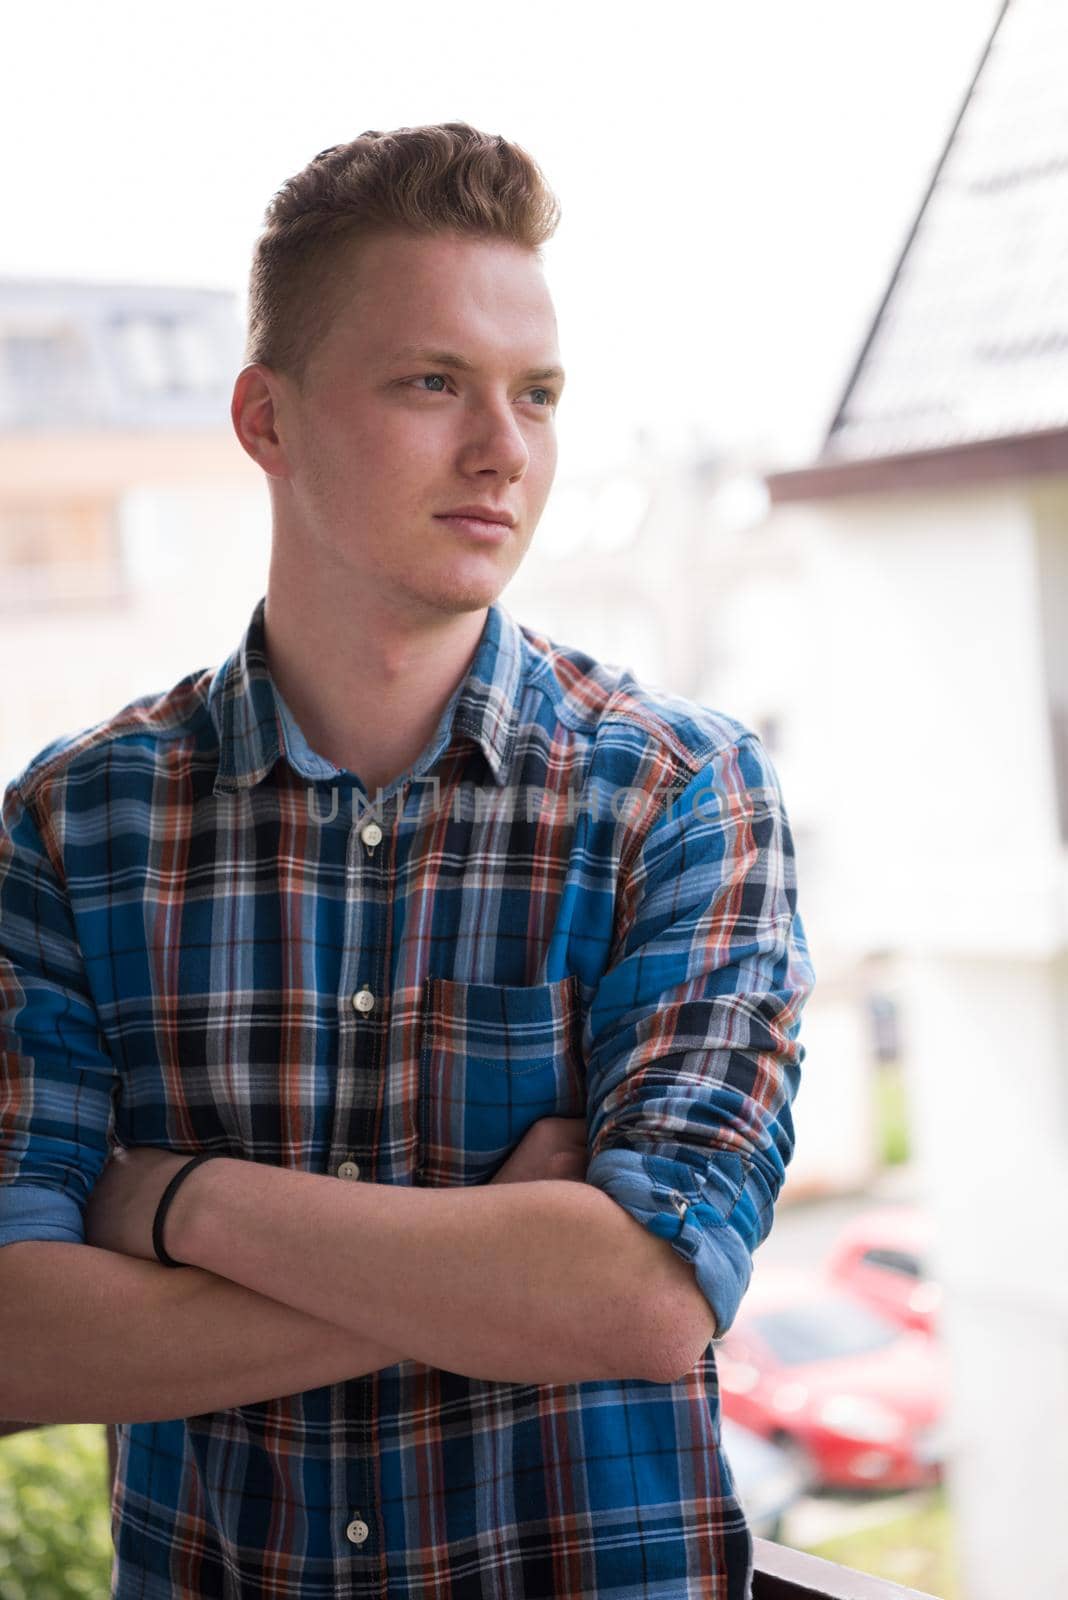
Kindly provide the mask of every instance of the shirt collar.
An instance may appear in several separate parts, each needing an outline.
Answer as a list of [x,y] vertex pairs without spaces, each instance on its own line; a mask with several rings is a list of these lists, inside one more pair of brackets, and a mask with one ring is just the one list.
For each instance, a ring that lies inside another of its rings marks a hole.
[[[273,681],[266,658],[264,620],[266,596],[260,596],[239,646],[215,673],[209,691],[209,706],[221,750],[214,793],[232,793],[258,785],[282,756],[302,778],[340,777],[343,771],[312,750]],[[416,777],[433,765],[456,737],[467,736],[482,750],[496,785],[506,784],[518,726],[520,690],[526,674],[528,647],[518,623],[498,601],[490,604],[479,642],[467,673],[450,698],[431,741],[410,769]],[[383,799],[401,785],[402,777],[383,792]]]

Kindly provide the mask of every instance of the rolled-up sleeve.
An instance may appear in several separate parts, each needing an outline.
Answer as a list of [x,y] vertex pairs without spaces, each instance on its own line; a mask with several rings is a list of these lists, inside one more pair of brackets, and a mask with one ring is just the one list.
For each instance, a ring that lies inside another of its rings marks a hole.
[[622,861],[616,902],[621,911],[610,963],[597,986],[586,1020],[589,1149],[587,1181],[601,1188],[694,1267],[697,1283],[715,1316],[717,1338],[730,1328],[751,1277],[753,1252],[770,1230],[774,1206],[795,1144],[791,1112],[806,1051],[798,1039],[802,1010],[815,981],[797,901],[794,846],[777,775],[757,735],[748,733],[712,756],[658,811],[630,861]]
[[42,831],[16,783],[7,786],[0,812],[0,1246],[27,1239],[85,1242],[84,1207],[107,1158],[107,1136],[115,1076],[113,1062],[100,1031],[66,889],[46,849]]

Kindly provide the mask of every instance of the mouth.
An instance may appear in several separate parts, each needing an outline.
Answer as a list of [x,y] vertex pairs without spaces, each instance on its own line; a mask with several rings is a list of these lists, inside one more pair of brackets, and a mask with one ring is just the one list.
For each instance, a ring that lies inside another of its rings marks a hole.
[[481,543],[494,544],[504,543],[512,530],[507,523],[468,515],[438,514],[435,519],[453,528],[467,537]]

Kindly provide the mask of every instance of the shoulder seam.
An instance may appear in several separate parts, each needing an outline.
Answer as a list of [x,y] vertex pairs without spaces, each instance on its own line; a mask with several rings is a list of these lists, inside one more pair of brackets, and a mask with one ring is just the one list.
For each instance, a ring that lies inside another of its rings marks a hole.
[[754,730],[748,729],[735,739],[723,741],[710,741],[693,753],[696,764],[692,770],[681,771],[663,792],[660,804],[645,817],[641,819],[643,825],[635,831],[632,842],[620,859],[619,880],[625,879],[653,830],[669,807],[673,798],[687,786],[700,771],[710,757],[731,749],[738,749],[755,738]]
[[651,720],[635,711],[621,709],[611,712],[602,718],[599,725],[614,723],[637,726],[670,750],[696,775],[709,755],[740,742],[727,736],[719,739],[709,739],[692,749],[677,736],[669,723],[664,719]]
[[69,889],[61,856],[55,846],[55,839],[47,818],[38,806],[36,795],[29,793],[20,787],[17,782],[12,781],[10,788],[19,798],[24,809],[37,831],[51,866],[64,893],[69,897]]
[[[71,736],[72,742],[66,745],[38,766],[32,761],[23,769],[18,787],[27,804],[33,802],[41,789],[76,759],[95,750],[102,750],[127,737],[142,733],[163,741],[174,740],[189,736],[207,708],[207,695],[198,695],[200,704],[177,725],[155,727],[136,719],[133,708],[141,708],[175,691],[176,685],[160,694],[150,692],[132,702],[126,709],[128,718],[116,723],[106,718]],[[213,669],[199,669],[190,676],[194,679]]]

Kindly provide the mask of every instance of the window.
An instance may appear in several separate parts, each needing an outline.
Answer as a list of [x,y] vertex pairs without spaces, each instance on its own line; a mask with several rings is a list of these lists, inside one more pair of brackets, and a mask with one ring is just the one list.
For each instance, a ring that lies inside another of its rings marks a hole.
[[15,425],[81,419],[89,413],[93,401],[92,376],[86,350],[75,326],[57,325],[30,330],[22,329],[0,333],[0,414]]
[[820,1304],[798,1305],[753,1316],[753,1323],[779,1363],[789,1365],[863,1355],[891,1344],[901,1336],[899,1328],[856,1302],[841,1296],[828,1296]]
[[909,1253],[889,1248],[872,1247],[864,1251],[861,1260],[866,1264],[890,1269],[910,1277],[917,1278],[922,1276],[920,1264],[916,1257]]
[[219,366],[208,329],[195,319],[155,315],[120,317],[113,324],[126,376],[134,387],[144,393],[189,393],[215,389],[220,380]]
[[1068,846],[1068,505],[1063,497],[1055,500],[1052,491],[1039,499],[1036,532],[1037,585],[1041,625],[1041,647],[1045,672],[1048,724],[1060,838]]

